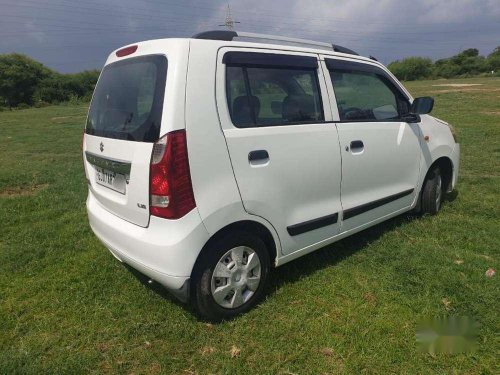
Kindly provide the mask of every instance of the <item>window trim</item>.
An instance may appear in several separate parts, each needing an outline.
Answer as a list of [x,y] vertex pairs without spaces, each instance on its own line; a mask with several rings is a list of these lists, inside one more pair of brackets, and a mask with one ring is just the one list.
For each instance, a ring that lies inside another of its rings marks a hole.
[[[396,81],[386,72],[382,69],[374,65],[358,62],[328,58],[325,58],[325,63],[327,67],[334,92],[336,98],[335,88],[335,84],[332,79],[332,72],[336,72],[365,73],[369,73],[374,74],[379,77],[391,92],[396,96],[396,100],[398,100],[397,96],[399,95],[401,99],[405,100],[409,108],[411,105],[411,101],[407,94],[403,91],[400,88]],[[344,120],[340,119],[340,113],[337,102],[335,100],[339,117],[338,123],[349,123],[372,122],[401,122],[404,120],[398,109],[398,118],[382,119],[376,119]]]
[[255,68],[256,67],[272,67],[287,68],[310,69],[317,69],[319,65],[317,57],[271,53],[231,51],[225,53],[222,60],[223,64],[234,66],[242,66]]
[[[222,61],[225,66],[224,73],[224,94],[226,105],[229,111],[229,119],[234,127],[240,129],[245,129],[271,127],[280,127],[294,125],[299,125],[322,124],[332,122],[325,120],[325,111],[318,71],[319,67],[318,57],[270,53],[229,51],[223,55]],[[244,79],[246,95],[248,97],[252,96],[250,83],[248,76],[247,68],[275,69],[294,70],[301,70],[313,72],[319,101],[321,120],[298,121],[268,124],[259,124],[257,120],[252,100],[249,100],[252,112],[252,116],[254,123],[250,126],[239,126],[234,123],[231,114],[231,106],[228,100],[228,90],[227,67],[237,67],[242,68],[242,72]]]
[[[242,73],[244,81],[245,90],[249,106],[250,106],[251,112],[251,117],[254,124],[255,125],[257,125],[257,119],[256,112],[253,100],[249,100],[252,96],[251,88],[249,79],[248,74],[247,67],[245,66],[241,66]],[[232,114],[231,116],[231,122],[232,120]]]
[[400,88],[398,84],[394,79],[394,78],[381,68],[377,66],[365,63],[344,60],[325,58],[325,63],[329,71],[334,70],[339,70],[346,71],[374,73],[374,74],[382,76],[388,80],[394,87],[406,100],[410,101],[409,96],[402,90]]

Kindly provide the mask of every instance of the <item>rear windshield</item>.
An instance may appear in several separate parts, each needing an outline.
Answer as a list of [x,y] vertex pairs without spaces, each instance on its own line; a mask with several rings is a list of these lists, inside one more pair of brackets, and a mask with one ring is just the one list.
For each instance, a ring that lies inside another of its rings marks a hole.
[[152,55],[133,58],[110,64],[104,68],[96,87],[90,108],[86,126],[86,133],[98,136],[142,142],[155,142],[159,136],[167,70],[167,60],[165,56]]

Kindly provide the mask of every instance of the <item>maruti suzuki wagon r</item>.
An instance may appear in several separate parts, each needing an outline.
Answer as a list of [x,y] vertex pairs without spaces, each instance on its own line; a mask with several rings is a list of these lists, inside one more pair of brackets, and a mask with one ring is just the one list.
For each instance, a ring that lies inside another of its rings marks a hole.
[[211,320],[227,319],[250,309],[262,298],[270,270],[331,243],[407,211],[435,214],[440,208],[444,193],[454,190],[458,176],[460,148],[451,125],[429,115],[434,103],[431,97],[413,98],[389,70],[373,58],[365,58],[344,47],[306,40],[229,31],[213,31],[199,34],[191,38],[151,40],[124,47],[110,54],[97,83],[88,114],[83,143],[84,166],[88,185],[87,211],[92,230],[115,257],[165,287],[183,301],[190,301],[201,316]]

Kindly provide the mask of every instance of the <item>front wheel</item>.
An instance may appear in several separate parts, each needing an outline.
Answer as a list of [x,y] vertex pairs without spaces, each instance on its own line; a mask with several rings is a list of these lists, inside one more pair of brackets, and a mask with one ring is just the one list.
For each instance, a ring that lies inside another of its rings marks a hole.
[[218,321],[228,319],[247,311],[256,305],[262,297],[264,292],[270,267],[270,262],[268,252],[264,243],[260,238],[249,233],[237,231],[229,234],[211,244],[203,252],[194,273],[192,281],[192,302],[195,309],[201,316],[212,321]]
[[434,167],[429,173],[426,179],[422,193],[422,214],[428,214],[435,215],[440,210],[442,202],[443,194],[442,176],[439,167]]

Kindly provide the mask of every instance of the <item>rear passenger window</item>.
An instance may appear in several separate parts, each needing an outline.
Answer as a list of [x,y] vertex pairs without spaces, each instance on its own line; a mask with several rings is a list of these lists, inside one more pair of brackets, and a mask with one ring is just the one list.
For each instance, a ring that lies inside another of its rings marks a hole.
[[[226,95],[230,114],[233,124],[238,127],[245,127],[268,126],[298,124],[319,122],[324,120],[323,111],[317,76],[316,68],[296,66],[263,66],[261,59],[257,67],[250,61],[247,65],[239,59],[236,65],[227,64],[226,71]],[[281,64],[286,64],[286,61],[280,61]],[[283,59],[287,56],[279,55]]]

